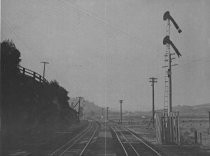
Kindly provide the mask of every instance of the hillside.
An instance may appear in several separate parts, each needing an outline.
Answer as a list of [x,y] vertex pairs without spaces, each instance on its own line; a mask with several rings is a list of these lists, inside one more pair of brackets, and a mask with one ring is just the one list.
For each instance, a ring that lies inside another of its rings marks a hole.
[[[208,117],[208,113],[210,110],[210,103],[206,103],[208,104],[204,104],[196,105],[192,106],[180,105],[173,107],[173,111],[175,111],[179,112],[180,116],[185,117]],[[144,112],[143,114],[147,115],[151,115],[151,111],[149,112]],[[158,112],[162,112],[164,110],[155,110]]]
[[[192,106],[180,105],[173,107],[173,111],[175,111],[179,112],[180,116],[183,117],[208,117],[208,113],[210,110],[210,103],[206,103],[208,104],[203,104]],[[152,112],[151,111],[147,111],[137,112],[139,111],[135,112],[137,111],[131,113],[133,117],[134,116],[152,116]],[[159,109],[157,110],[155,111],[157,112],[161,112],[164,110]]]
[[[72,124],[77,122],[76,113],[68,104],[69,97],[68,96],[68,91],[64,88],[56,81],[39,81],[44,79],[40,76],[38,80],[36,78],[37,73],[28,69],[22,67],[23,71],[21,72],[19,64],[21,60],[19,51],[11,41],[5,41],[1,43],[1,67],[2,89],[2,102],[1,107],[2,111],[1,118],[2,116],[1,124],[2,136],[4,144],[3,145],[4,149],[10,148],[14,145],[15,146],[18,144],[23,144],[23,140],[27,139],[31,142],[33,141],[32,138],[37,138],[46,139],[51,137],[59,129],[65,129]],[[32,71],[32,75],[26,75],[27,71]]]
[[207,117],[208,115],[208,111],[210,111],[210,103],[206,103],[208,104],[203,104],[192,106],[184,106],[186,105],[181,106],[177,106],[172,109],[175,111],[179,111],[181,116],[190,116],[199,117],[197,116],[202,117]]

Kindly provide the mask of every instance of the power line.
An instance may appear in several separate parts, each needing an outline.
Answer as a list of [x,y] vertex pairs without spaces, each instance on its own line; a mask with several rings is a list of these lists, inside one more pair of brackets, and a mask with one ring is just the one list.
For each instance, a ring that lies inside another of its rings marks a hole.
[[7,26],[7,27],[12,34],[17,38],[20,39],[18,41],[23,44],[21,45],[26,49],[31,50],[31,48],[30,48],[24,43],[23,42],[23,41],[20,36],[16,34],[16,32],[12,29],[11,24],[10,25],[8,21],[7,23],[7,20],[3,18],[2,17],[2,22],[4,22]]
[[[115,29],[124,34],[124,35],[137,41],[140,43],[142,42],[140,38],[138,41],[138,37],[129,33],[122,29],[117,25],[114,25],[110,23],[110,22],[103,18],[90,11],[80,7],[77,5],[73,4],[70,2],[64,2],[63,0],[63,4],[66,6],[64,3],[68,4],[68,6],[69,6],[78,12],[78,11],[89,17],[93,17],[92,18],[96,20],[94,21],[99,21],[100,23],[105,24],[105,25],[111,27],[109,28]],[[67,9],[64,6],[60,5],[60,8],[61,6],[64,10],[64,8]],[[48,15],[50,15],[49,13]]]

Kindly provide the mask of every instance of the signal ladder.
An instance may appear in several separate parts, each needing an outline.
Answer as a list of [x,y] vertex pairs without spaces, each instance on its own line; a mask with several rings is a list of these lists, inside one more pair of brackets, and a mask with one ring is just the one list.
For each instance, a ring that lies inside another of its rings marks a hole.
[[[165,70],[164,81],[165,85],[164,90],[164,115],[167,115],[168,111],[169,103],[169,80],[168,73],[168,69],[170,50],[170,45],[167,45],[166,48],[166,52],[164,56],[164,62],[165,62],[163,67],[167,70]],[[170,36],[170,23],[168,23],[166,27],[166,35]]]

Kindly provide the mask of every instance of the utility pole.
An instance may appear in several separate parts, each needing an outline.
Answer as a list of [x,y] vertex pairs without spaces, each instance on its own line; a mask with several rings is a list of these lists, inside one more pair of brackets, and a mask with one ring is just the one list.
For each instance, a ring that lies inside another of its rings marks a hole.
[[102,108],[101,117],[101,119],[104,119],[104,108]]
[[155,119],[154,121],[155,110],[154,99],[154,83],[157,83],[157,78],[153,77],[149,78],[151,80],[149,82],[153,83],[151,84],[152,88],[152,116],[153,128],[155,123],[154,124]]
[[208,134],[210,134],[210,110],[209,113],[209,127]]
[[119,100],[120,104],[120,122],[122,125],[122,106],[123,100]]
[[108,115],[109,107],[107,107],[107,122],[109,118],[108,119]]
[[39,63],[43,63],[44,67],[43,68],[43,78],[45,78],[45,65],[50,63],[48,62],[44,61]]
[[82,97],[77,97],[79,98],[78,105],[78,112],[77,113],[78,117],[78,121],[80,121],[80,109],[81,101]]

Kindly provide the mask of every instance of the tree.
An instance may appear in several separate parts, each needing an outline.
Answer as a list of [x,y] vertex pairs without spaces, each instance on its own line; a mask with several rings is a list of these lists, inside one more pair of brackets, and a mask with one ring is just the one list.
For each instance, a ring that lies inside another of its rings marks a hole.
[[17,75],[18,71],[18,66],[21,60],[20,57],[20,53],[18,49],[17,49],[15,45],[12,41],[6,40],[1,43],[1,67],[2,81],[10,79]]

